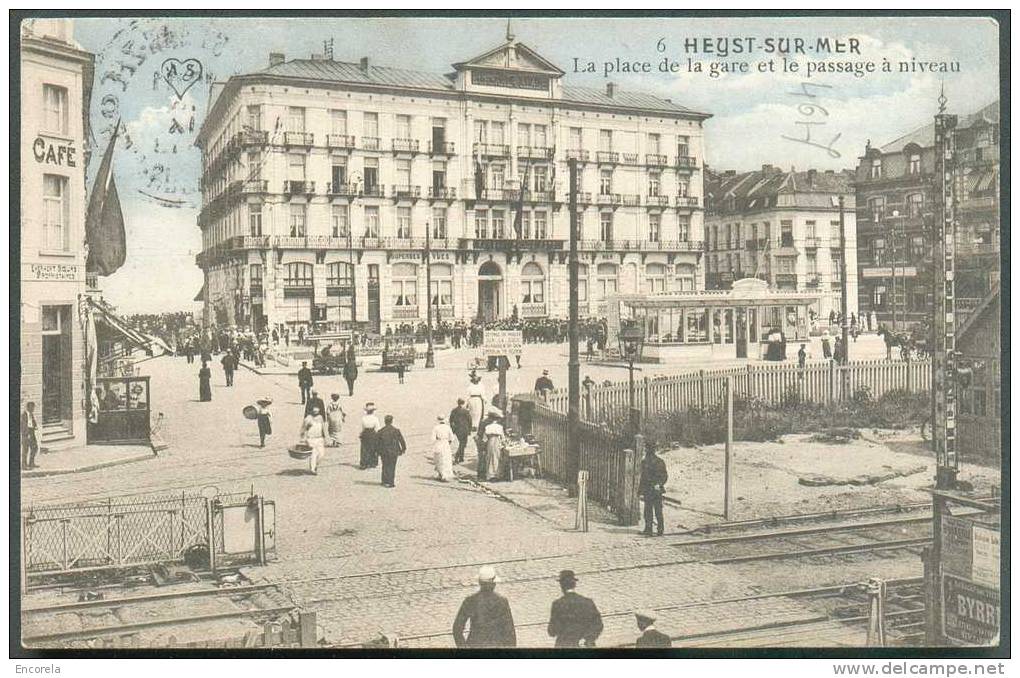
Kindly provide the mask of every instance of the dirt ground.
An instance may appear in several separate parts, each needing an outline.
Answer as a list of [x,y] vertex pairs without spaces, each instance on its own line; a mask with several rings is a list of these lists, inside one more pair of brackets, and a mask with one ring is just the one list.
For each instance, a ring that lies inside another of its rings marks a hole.
[[[923,502],[929,499],[935,473],[935,461],[916,431],[894,431],[869,429],[861,431],[862,439],[845,444],[813,443],[809,434],[788,435],[772,443],[737,442],[732,446],[734,509],[730,521],[772,516]],[[696,448],[678,448],[662,453],[670,474],[666,495],[680,502],[668,508],[667,523],[690,528],[722,520],[725,446],[721,444]],[[976,491],[987,494],[1000,484],[999,470],[963,463],[958,478],[972,483]],[[865,475],[890,475],[890,471],[898,476],[872,484],[808,486],[800,483],[800,478],[827,476],[837,482]]]

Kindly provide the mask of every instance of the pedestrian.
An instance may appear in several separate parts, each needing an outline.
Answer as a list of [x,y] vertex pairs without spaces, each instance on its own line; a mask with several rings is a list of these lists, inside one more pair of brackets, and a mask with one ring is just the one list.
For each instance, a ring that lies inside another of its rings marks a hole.
[[665,485],[668,480],[668,472],[665,462],[657,456],[654,447],[649,444],[646,448],[646,454],[642,462],[639,483],[639,494],[644,502],[644,536],[652,536],[653,515],[657,525],[656,535],[662,537],[664,530],[662,498],[664,493]]
[[437,417],[437,422],[432,431],[432,442],[433,460],[438,478],[442,483],[455,478],[453,467],[453,454],[451,446],[454,440],[454,434],[445,417],[441,415]]
[[806,343],[801,343],[797,354],[798,360],[798,368],[804,368],[806,365],[807,354],[806,349]]
[[481,383],[481,379],[473,369],[469,377],[470,382],[467,401],[472,421],[472,431],[480,430],[483,416],[487,405],[487,401],[484,387]]
[[384,487],[395,488],[395,470],[398,457],[404,454],[406,450],[406,443],[400,430],[392,425],[394,416],[387,414],[384,418],[384,426],[376,433],[376,438],[378,453],[382,463],[382,469],[381,482]]
[[279,334],[276,328],[274,328],[271,333],[272,341],[274,345],[278,345],[279,343]]
[[505,439],[505,430],[500,422],[501,414],[498,410],[490,410],[487,416],[487,422],[484,427],[485,442],[484,447],[484,464],[479,454],[479,480],[496,481],[500,480],[503,468],[502,457],[502,452]]
[[309,470],[313,475],[317,475],[318,462],[325,456],[326,425],[322,416],[322,411],[316,404],[311,409],[303,419],[301,435],[301,441],[305,443],[311,447],[311,454],[309,458]]
[[236,365],[234,355],[228,351],[221,360],[221,362],[225,376],[226,386],[231,387],[233,386],[233,378]]
[[833,355],[834,359],[837,364],[843,364],[844,360],[845,348],[842,341],[841,337],[838,336],[835,338]]
[[594,647],[595,641],[604,629],[601,615],[592,599],[576,594],[577,579],[573,570],[562,570],[559,575],[560,587],[563,595],[552,603],[547,631],[549,635],[556,638],[555,647]]
[[375,468],[378,464],[378,457],[376,443],[377,432],[381,427],[381,423],[375,413],[375,406],[373,402],[367,402],[364,407],[364,414],[361,420],[359,469]]
[[20,417],[21,466],[22,471],[36,467],[35,458],[38,452],[38,439],[37,435],[38,423],[35,414],[35,405],[34,401],[27,401]]
[[[462,603],[455,618],[453,629],[454,640],[457,647],[481,648],[502,647],[516,647],[516,635],[512,613],[507,599],[494,591],[499,580],[494,567],[486,565],[480,568],[478,576],[479,591],[467,597]],[[466,639],[464,634],[465,626],[469,626]]]
[[264,448],[266,436],[272,434],[271,421],[271,412],[269,408],[272,403],[272,399],[267,396],[256,401],[257,406],[256,411],[256,418],[260,440],[260,448]]
[[534,389],[536,393],[538,393],[541,398],[545,399],[548,393],[555,389],[549,374],[549,370],[545,369],[540,377],[536,380]]
[[302,366],[297,373],[298,379],[298,384],[301,391],[301,404],[305,404],[310,393],[313,382],[312,374],[306,363],[308,362],[302,362]]
[[319,412],[319,416],[325,419],[325,403],[316,390],[312,389],[306,403],[304,413],[307,417],[311,412],[314,407]]
[[635,613],[636,620],[638,628],[642,633],[637,639],[635,643],[635,647],[640,648],[666,648],[671,647],[671,640],[669,636],[655,629],[654,625],[656,618],[655,613],[645,611]]
[[406,363],[401,361],[396,364],[396,369],[398,377],[398,384],[404,384],[404,380],[406,368]]
[[454,463],[463,463],[467,441],[470,435],[472,423],[470,411],[465,407],[465,400],[462,398],[458,398],[457,405],[450,413],[449,418],[449,423],[452,430],[458,441],[458,447],[454,457]]
[[332,393],[330,401],[326,406],[325,410],[328,432],[328,445],[332,447],[338,447],[340,444],[340,439],[341,429],[346,417],[346,414],[340,402],[338,393]]
[[832,359],[832,350],[830,342],[830,338],[828,330],[824,330],[821,340],[823,357],[826,359]]
[[203,360],[202,365],[198,374],[200,383],[200,402],[208,402],[212,400],[211,391],[211,370],[209,369],[207,361]]
[[521,358],[522,356],[520,352],[515,354],[516,365],[518,369],[522,369]]
[[593,339],[589,336],[586,342],[586,355],[589,362],[595,358],[594,348],[595,350],[595,343]]
[[358,377],[358,370],[352,346],[347,355],[343,370],[343,377],[347,384],[350,398],[354,395],[354,385]]

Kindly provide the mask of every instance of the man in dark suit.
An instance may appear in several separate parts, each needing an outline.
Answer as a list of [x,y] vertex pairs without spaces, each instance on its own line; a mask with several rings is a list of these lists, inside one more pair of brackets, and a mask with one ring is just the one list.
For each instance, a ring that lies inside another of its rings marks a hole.
[[395,470],[398,457],[406,451],[406,443],[400,430],[392,425],[393,415],[386,415],[384,419],[384,425],[376,434],[376,444],[379,455],[382,461],[382,482],[383,486],[391,488],[395,487]]
[[656,619],[655,614],[648,612],[635,612],[638,629],[642,631],[642,635],[637,638],[635,645],[638,648],[666,648],[671,647],[671,641],[670,637],[654,628],[654,623]]
[[450,426],[454,434],[458,440],[458,448],[454,456],[454,463],[462,463],[464,459],[465,448],[471,431],[472,423],[470,411],[465,406],[465,400],[461,397],[457,402],[457,406],[450,412],[449,421]]
[[313,384],[312,372],[307,368],[307,362],[302,362],[302,366],[297,373],[299,386],[301,393],[301,403],[305,404]]
[[658,524],[656,534],[662,537],[664,530],[662,500],[665,485],[668,479],[668,473],[665,462],[657,456],[653,447],[649,446],[646,449],[646,455],[642,462],[641,473],[639,483],[639,495],[644,499],[644,535],[652,536],[653,513]]
[[542,376],[536,380],[534,390],[539,396],[544,398],[548,392],[554,391],[554,385],[549,375],[549,370],[543,370]]
[[228,352],[222,357],[221,362],[225,376],[226,386],[233,386],[233,379],[235,370],[237,366],[236,360],[233,354]]
[[27,401],[20,417],[21,466],[22,470],[36,468],[35,459],[38,449],[38,441],[37,434],[38,424],[35,414],[35,405],[34,401]]
[[318,395],[317,391],[312,389],[307,399],[304,416],[308,416],[313,410],[313,408],[317,407],[320,414],[325,419],[325,404],[322,398]]
[[592,600],[576,593],[577,578],[572,570],[562,570],[558,578],[563,595],[553,602],[547,632],[556,638],[555,647],[580,647],[583,641],[585,647],[593,647],[596,640],[603,630],[603,624],[600,613]]
[[[479,571],[479,591],[464,600],[456,616],[453,627],[454,640],[457,647],[516,647],[516,634],[511,610],[506,598],[494,592],[498,580],[493,566],[483,566]],[[465,639],[464,628],[470,622],[468,634]]]

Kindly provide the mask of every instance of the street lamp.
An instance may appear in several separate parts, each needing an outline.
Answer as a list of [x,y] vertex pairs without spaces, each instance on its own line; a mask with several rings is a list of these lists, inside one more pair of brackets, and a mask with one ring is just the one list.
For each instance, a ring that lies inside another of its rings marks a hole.
[[631,322],[620,329],[619,338],[621,353],[627,361],[629,374],[629,398],[630,422],[631,434],[636,435],[640,429],[640,411],[636,406],[636,400],[634,374],[634,361],[640,360],[644,344],[644,331],[643,326],[635,322]]

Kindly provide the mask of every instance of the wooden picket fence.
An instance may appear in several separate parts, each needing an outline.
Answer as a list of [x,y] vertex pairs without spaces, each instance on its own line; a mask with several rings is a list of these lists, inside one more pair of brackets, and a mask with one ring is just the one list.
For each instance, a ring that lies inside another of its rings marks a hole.
[[[604,427],[582,421],[579,425],[580,443],[579,471],[588,471],[587,496],[612,511],[624,526],[637,524],[640,510],[637,492],[640,470],[640,456],[627,446],[627,441]],[[531,434],[541,445],[543,474],[565,486],[571,486],[577,478],[568,478],[567,447],[567,417],[537,403],[531,421]]]
[[[792,400],[825,404],[846,400],[866,389],[874,399],[894,390],[923,392],[931,389],[931,363],[927,361],[909,362],[876,360],[853,362],[843,367],[833,362],[813,363],[801,368],[794,364],[751,364],[744,366],[702,370],[640,379],[635,384],[635,402],[645,418],[664,412],[675,412],[694,407],[704,408],[720,401],[724,397],[726,380],[733,377],[735,393],[780,405]],[[592,386],[582,391],[581,418],[587,422],[608,422],[617,420],[626,413],[630,405],[629,383],[625,381]],[[543,405],[553,412],[567,414],[568,395],[564,388],[547,394]]]

